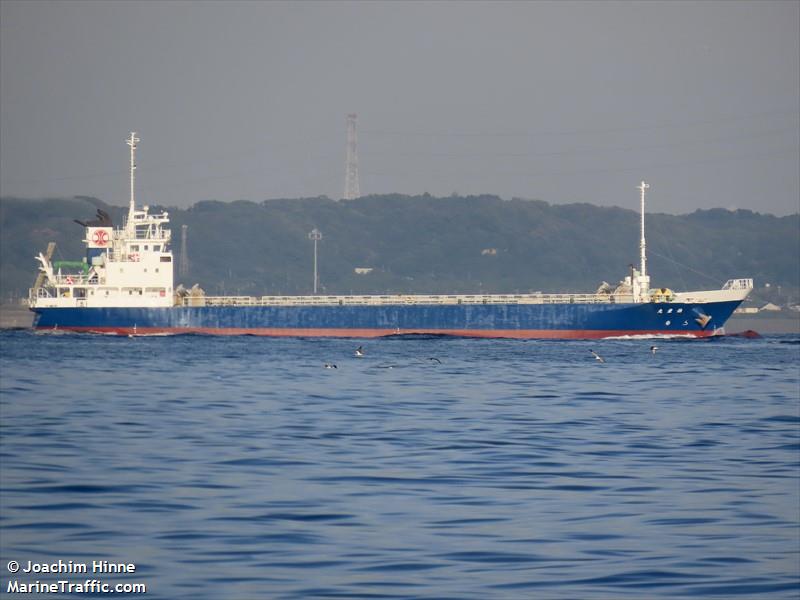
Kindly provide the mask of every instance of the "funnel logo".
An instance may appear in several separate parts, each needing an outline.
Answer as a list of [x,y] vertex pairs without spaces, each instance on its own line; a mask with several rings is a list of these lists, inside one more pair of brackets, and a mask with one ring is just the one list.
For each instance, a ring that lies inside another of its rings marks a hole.
[[110,244],[111,238],[111,228],[90,228],[87,236],[87,240],[89,247],[96,248],[105,248]]

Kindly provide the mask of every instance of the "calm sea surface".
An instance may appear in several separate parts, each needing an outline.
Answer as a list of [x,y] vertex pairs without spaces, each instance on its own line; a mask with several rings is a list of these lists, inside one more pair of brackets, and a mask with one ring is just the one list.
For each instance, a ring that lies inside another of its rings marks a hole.
[[[283,599],[328,598],[558,598],[797,598],[800,593],[800,345],[797,336],[715,340],[517,341],[403,338],[368,341],[184,336],[129,338],[0,332],[0,595],[6,594],[10,582],[99,579],[109,583],[146,583],[146,598]],[[9,574],[8,561],[50,563],[58,560],[89,564],[95,559],[136,564],[134,574]],[[355,359],[352,352],[362,342],[367,356]],[[590,348],[606,358],[604,365],[592,359]]]

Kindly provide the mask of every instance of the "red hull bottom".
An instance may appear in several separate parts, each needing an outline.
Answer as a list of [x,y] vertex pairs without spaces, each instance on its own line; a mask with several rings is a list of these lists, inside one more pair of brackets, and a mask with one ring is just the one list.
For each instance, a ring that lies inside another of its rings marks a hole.
[[[694,331],[677,333],[673,331],[659,330],[486,330],[410,329],[408,330],[386,329],[312,328],[307,329],[291,328],[169,328],[85,327],[64,327],[59,330],[76,332],[127,335],[166,335],[189,334],[218,335],[249,335],[269,337],[327,337],[350,338],[373,338],[397,335],[438,335],[458,337],[515,339],[597,339],[630,336],[710,337],[714,335],[713,331]],[[53,328],[37,328],[43,331],[53,331]]]

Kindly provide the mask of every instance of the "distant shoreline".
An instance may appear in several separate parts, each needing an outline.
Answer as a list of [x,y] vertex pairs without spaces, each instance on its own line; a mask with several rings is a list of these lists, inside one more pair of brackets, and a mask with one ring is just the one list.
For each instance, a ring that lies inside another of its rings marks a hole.
[[[785,312],[779,315],[735,315],[729,319],[725,329],[729,333],[737,333],[748,330],[752,330],[762,334],[800,334],[800,313],[792,314]],[[23,328],[28,328],[32,326],[33,313],[25,306],[16,304],[12,305],[0,305],[0,329]]]
[[32,326],[33,313],[29,311],[28,307],[20,304],[2,304],[0,307],[0,329],[21,328],[28,328]]
[[736,333],[748,330],[752,330],[762,334],[800,334],[800,313],[790,314],[787,310],[779,316],[773,314],[763,315],[733,315],[726,324],[725,328],[727,333]]

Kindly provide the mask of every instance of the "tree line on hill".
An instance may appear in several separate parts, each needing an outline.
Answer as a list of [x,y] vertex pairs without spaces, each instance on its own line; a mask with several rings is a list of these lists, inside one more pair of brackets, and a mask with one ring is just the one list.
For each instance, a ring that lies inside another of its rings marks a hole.
[[[175,284],[200,285],[210,295],[310,294],[313,286],[313,243],[307,235],[315,227],[324,235],[318,243],[319,293],[328,294],[593,292],[603,280],[615,285],[639,260],[639,214],[632,210],[583,204],[552,205],[539,200],[503,200],[495,196],[439,197],[390,194],[363,197],[352,201],[334,201],[325,197],[231,202],[201,201],[187,209],[169,208],[176,268]],[[797,297],[800,248],[800,214],[781,217],[744,210],[711,209],[684,215],[651,214],[647,216],[648,270],[654,286],[681,290],[717,288],[729,278],[753,277],[757,286]],[[80,260],[84,252],[81,227],[72,220],[91,218],[98,207],[109,213],[116,225],[121,225],[128,208],[111,206],[91,197],[66,199],[0,198],[0,295],[4,301],[25,296],[38,270],[34,256],[55,240],[57,260]],[[179,276],[181,225],[187,228],[188,273]]]

